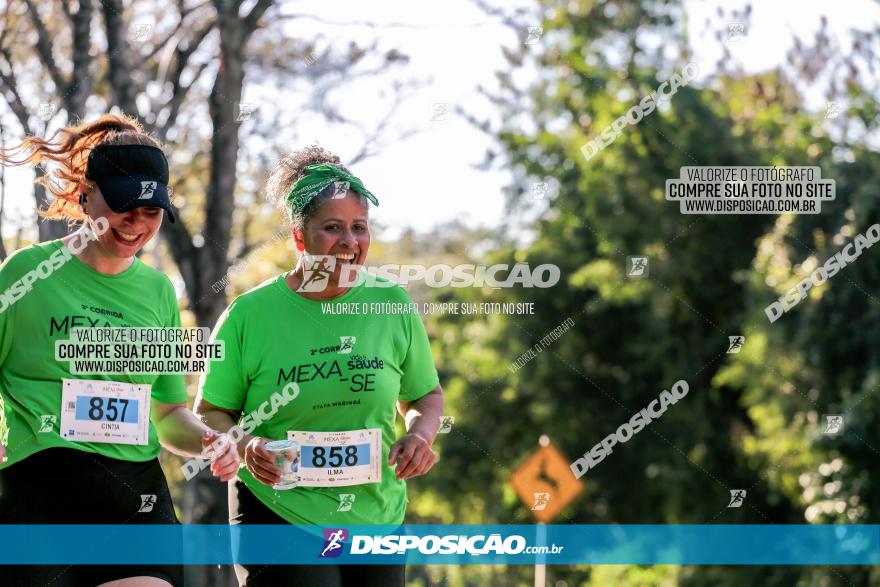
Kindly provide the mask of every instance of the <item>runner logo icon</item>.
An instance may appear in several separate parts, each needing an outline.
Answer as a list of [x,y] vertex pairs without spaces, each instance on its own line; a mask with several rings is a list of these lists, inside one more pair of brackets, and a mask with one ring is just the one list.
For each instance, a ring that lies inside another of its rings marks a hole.
[[535,492],[534,495],[535,502],[532,508],[533,511],[537,511],[544,510],[548,504],[550,499],[550,494],[545,492]]
[[336,259],[334,256],[326,255],[304,255],[302,258],[303,270],[303,280],[297,291],[316,292],[324,291],[328,285],[329,277],[335,269]]
[[324,529],[323,531],[325,540],[323,549],[319,556],[322,558],[328,558],[340,556],[343,550],[343,544],[348,538],[348,531],[344,529]]
[[41,420],[40,425],[39,432],[43,433],[48,432],[52,432],[56,423],[57,419],[56,415],[41,415],[40,418]]
[[333,183],[334,193],[331,197],[331,199],[341,199],[346,196],[350,186],[350,183],[346,181],[337,181]]
[[157,185],[157,181],[142,181],[141,184],[142,190],[141,194],[138,199],[151,199],[153,196]]
[[449,103],[433,103],[433,113],[429,121],[445,121],[446,117],[450,110]]
[[339,498],[340,502],[337,511],[339,512],[350,511],[356,498],[355,494],[339,494]]
[[730,490],[730,501],[727,507],[730,508],[737,508],[741,507],[747,494],[747,490],[735,489]]
[[350,354],[356,341],[356,336],[340,336],[340,346],[338,354]]
[[454,416],[440,416],[441,423],[438,433],[445,434],[450,433],[455,420]]
[[527,37],[523,44],[528,45],[537,45],[543,32],[543,27],[539,26],[527,26]]
[[728,23],[728,42],[732,43],[736,43],[740,42],[745,34],[745,23]]
[[832,414],[824,415],[825,421],[825,427],[822,434],[834,436],[842,434],[844,421],[842,415]]
[[647,277],[649,269],[647,257],[627,257],[628,266],[627,275],[630,277]]
[[728,354],[735,354],[741,351],[745,340],[745,336],[729,336],[729,347],[727,351]]
[[147,513],[152,511],[157,499],[155,494],[143,494],[145,495],[140,495],[141,499],[141,504],[138,510],[139,514],[140,512]]

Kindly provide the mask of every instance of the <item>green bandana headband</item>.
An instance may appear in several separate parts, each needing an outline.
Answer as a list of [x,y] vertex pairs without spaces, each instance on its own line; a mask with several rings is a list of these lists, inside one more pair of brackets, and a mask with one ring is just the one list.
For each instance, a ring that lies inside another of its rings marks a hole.
[[306,166],[304,170],[306,174],[291,188],[286,197],[285,201],[291,213],[291,217],[295,217],[302,212],[309,203],[320,193],[330,185],[339,182],[343,184],[336,186],[341,189],[345,187],[343,194],[350,189],[367,197],[377,207],[378,202],[374,195],[366,189],[360,179],[334,166],[323,164]]

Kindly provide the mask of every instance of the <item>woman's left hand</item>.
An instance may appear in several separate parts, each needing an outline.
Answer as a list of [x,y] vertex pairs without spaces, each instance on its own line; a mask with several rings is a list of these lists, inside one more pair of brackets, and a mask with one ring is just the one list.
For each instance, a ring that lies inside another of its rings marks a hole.
[[397,480],[404,480],[425,474],[432,468],[437,459],[437,455],[431,448],[427,440],[416,434],[408,433],[392,445],[389,454],[389,466],[397,465],[395,471]]
[[211,470],[213,475],[224,482],[236,477],[240,466],[240,459],[234,443],[230,440],[228,436],[212,430],[213,431],[203,433],[202,440],[203,451],[208,455],[211,460]]

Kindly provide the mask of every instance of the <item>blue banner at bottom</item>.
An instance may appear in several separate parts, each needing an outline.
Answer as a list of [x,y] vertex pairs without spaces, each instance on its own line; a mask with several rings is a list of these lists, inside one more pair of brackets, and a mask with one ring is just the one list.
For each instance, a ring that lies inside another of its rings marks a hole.
[[303,526],[149,525],[0,525],[0,564],[231,564],[236,562],[262,564],[504,564],[593,565],[597,564],[774,565],[880,565],[880,525],[407,525],[395,528],[370,526],[326,527]]

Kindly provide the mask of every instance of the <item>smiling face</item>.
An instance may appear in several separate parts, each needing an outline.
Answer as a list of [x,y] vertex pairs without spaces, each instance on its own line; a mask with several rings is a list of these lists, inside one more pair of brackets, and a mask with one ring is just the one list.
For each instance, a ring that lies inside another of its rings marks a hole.
[[344,198],[328,198],[321,201],[317,210],[306,222],[302,230],[293,230],[293,236],[299,248],[309,255],[330,255],[336,257],[336,267],[329,279],[333,282],[338,282],[341,265],[346,264],[364,265],[370,243],[370,237],[367,210],[356,193],[349,190]]
[[89,216],[94,219],[102,217],[106,218],[109,224],[109,229],[99,237],[98,242],[105,253],[111,257],[124,258],[133,257],[156,233],[161,225],[164,212],[160,207],[139,207],[126,212],[115,213],[107,204],[99,188],[95,186],[87,192],[87,201],[84,208]]

